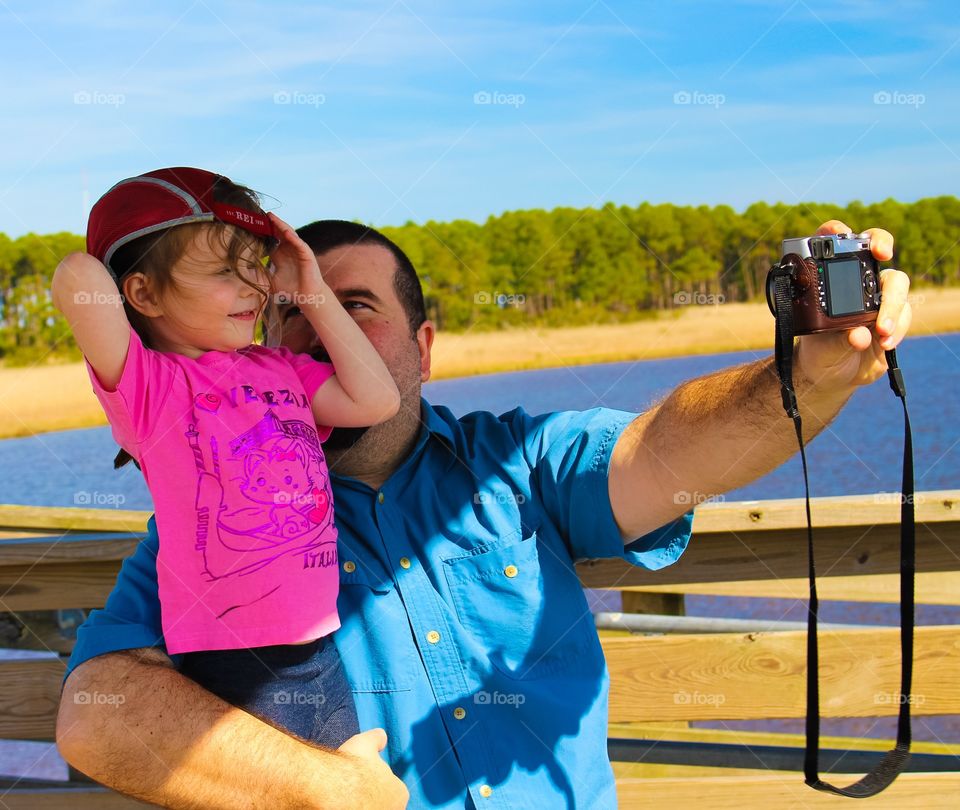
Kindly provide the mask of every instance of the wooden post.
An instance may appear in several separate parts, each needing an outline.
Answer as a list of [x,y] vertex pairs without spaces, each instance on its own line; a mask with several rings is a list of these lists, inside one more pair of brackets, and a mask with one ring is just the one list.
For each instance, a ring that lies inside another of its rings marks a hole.
[[[684,594],[680,593],[655,593],[631,590],[623,590],[622,595],[622,613],[628,613],[685,616]],[[690,728],[690,722],[681,720],[662,723],[647,724],[666,728]]]
[[622,613],[650,614],[680,616],[685,616],[684,594],[680,593],[656,593],[628,590],[623,590],[622,595]]

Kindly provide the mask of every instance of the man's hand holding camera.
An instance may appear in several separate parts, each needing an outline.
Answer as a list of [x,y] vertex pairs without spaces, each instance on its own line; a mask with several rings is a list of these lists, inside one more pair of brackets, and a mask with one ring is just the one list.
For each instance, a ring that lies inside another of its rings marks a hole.
[[[884,352],[897,346],[908,331],[912,317],[911,308],[907,298],[910,285],[909,277],[903,272],[892,269],[880,270],[879,278],[881,301],[876,321],[871,327],[859,326],[849,329],[800,336],[795,353],[795,371],[798,383],[803,379],[807,385],[824,392],[850,393],[857,386],[872,383],[886,373],[887,365]],[[863,234],[869,236],[871,253],[879,262],[892,259],[894,239],[888,231],[873,227]],[[817,235],[851,233],[852,229],[840,221],[830,220],[819,227]]]
[[[815,584],[815,556],[805,444],[829,419],[858,385],[870,384],[889,371],[890,387],[902,403],[904,422],[903,477],[901,487],[901,612],[902,664],[900,693],[909,697],[912,680],[915,548],[914,483],[911,428],[906,401],[906,389],[895,349],[907,332],[912,314],[908,300],[909,278],[895,269],[880,271],[877,263],[893,257],[893,236],[880,228],[857,234],[835,219],[822,225],[814,236],[784,239],[780,262],[771,268],[766,283],[767,301],[775,320],[775,364],[783,409],[793,423],[802,458],[806,503],[810,589],[808,632],[806,747],[804,758],[805,783],[816,789],[853,798],[865,798],[883,791],[895,780],[908,761],[911,737],[909,703],[899,717],[896,744],[873,769],[858,781],[843,788],[824,781],[819,775],[819,713],[817,625],[818,607]],[[813,432],[806,431],[794,385],[795,369],[808,386],[807,415],[816,418]]]

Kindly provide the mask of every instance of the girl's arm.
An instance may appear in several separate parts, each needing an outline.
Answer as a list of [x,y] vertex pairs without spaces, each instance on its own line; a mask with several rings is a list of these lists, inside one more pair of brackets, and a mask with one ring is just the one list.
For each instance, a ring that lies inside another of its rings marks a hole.
[[337,372],[319,388],[312,401],[313,418],[320,424],[338,427],[363,427],[386,421],[399,411],[400,396],[396,385],[378,353],[323,280],[312,251],[290,226],[270,213],[282,241],[272,257],[279,274],[286,279],[297,279],[296,303],[316,332]]
[[112,277],[100,261],[87,253],[73,253],[62,259],[55,272],[51,287],[51,295],[54,306],[64,315],[84,356],[93,368],[102,386],[109,391],[115,389],[121,378],[128,350],[130,326],[123,308],[122,297]]

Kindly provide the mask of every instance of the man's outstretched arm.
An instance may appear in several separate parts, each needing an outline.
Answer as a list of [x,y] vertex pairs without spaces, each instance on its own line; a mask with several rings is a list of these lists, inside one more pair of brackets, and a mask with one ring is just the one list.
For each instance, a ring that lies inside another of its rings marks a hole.
[[[404,808],[408,791],[378,755],[387,740],[381,729],[353,737],[338,751],[318,748],[296,739],[219,699],[176,671],[160,650],[146,649],[110,653],[87,660],[70,673],[64,687],[57,724],[57,744],[62,755],[73,766],[103,784],[128,795],[169,808],[203,808],[231,810],[242,808]],[[101,699],[86,699],[95,695],[107,696]]]
[[[613,511],[626,543],[678,517],[696,503],[712,495],[740,487],[776,468],[798,451],[794,424],[784,415],[773,357],[684,382],[661,403],[637,418],[620,436],[610,463],[609,489]],[[795,354],[794,381],[807,442],[831,421],[858,386],[871,383],[886,373],[884,351],[899,344],[909,328],[911,314],[907,298],[909,280],[905,273],[891,270],[881,278],[883,300],[875,327],[800,337]],[[871,230],[873,254],[882,261],[892,257],[893,239],[889,232]],[[851,232],[843,223],[831,221],[820,227],[818,234]]]

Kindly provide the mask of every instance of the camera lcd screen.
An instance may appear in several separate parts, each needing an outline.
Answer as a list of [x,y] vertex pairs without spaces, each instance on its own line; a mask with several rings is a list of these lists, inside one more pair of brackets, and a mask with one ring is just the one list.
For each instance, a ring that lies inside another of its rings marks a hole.
[[826,280],[828,311],[829,316],[838,316],[863,312],[864,308],[862,282],[859,259],[845,259],[841,260],[826,262]]

